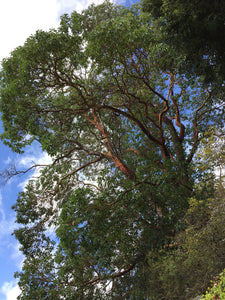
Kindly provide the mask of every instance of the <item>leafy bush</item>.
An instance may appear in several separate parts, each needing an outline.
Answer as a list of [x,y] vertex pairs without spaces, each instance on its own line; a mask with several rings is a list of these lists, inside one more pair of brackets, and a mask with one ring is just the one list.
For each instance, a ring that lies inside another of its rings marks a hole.
[[214,299],[223,300],[225,299],[225,270],[224,270],[217,279],[213,282],[213,286],[210,288],[208,290],[205,295],[200,299],[210,300]]

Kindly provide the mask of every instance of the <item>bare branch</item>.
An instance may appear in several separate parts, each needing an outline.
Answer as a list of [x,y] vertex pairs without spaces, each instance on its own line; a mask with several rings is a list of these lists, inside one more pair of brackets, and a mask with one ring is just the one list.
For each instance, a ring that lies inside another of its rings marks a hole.
[[15,165],[12,165],[8,168],[4,170],[0,173],[0,178],[1,178],[3,182],[2,184],[6,184],[12,177],[20,175],[23,175],[29,172],[34,169],[39,168],[43,168],[48,166],[51,164],[35,164],[25,170],[17,170]]
[[61,185],[62,185],[62,181],[63,181],[67,178],[73,175],[83,169],[87,167],[92,164],[96,163],[102,160],[103,158],[103,156],[102,156],[98,157],[98,158],[86,163],[78,168],[70,172],[63,177],[59,180],[58,186]]

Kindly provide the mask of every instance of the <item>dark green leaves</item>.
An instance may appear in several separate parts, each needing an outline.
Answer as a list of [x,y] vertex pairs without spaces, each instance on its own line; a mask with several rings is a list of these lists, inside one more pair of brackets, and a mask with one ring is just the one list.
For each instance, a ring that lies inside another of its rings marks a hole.
[[0,102],[4,131],[1,137],[13,150],[20,152],[28,144],[36,139],[52,158],[52,164],[42,169],[39,178],[29,183],[25,191],[21,193],[14,208],[17,214],[17,222],[22,225],[15,234],[26,257],[22,272],[18,274],[23,291],[21,299],[33,298],[37,290],[41,299],[55,298],[80,299],[147,299],[152,295],[149,286],[150,279],[149,261],[157,259],[168,244],[174,242],[174,234],[183,228],[182,220],[186,212],[193,185],[191,163],[200,141],[209,125],[222,126],[221,114],[217,107],[221,102],[211,90],[205,87],[195,73],[190,80],[180,71],[180,65],[185,62],[185,57],[178,54],[173,44],[166,39],[163,24],[150,18],[148,14],[142,12],[138,5],[128,9],[106,2],[99,6],[91,6],[80,14],[63,15],[59,30],[39,31],[28,39],[24,45],[14,50],[9,58],[4,60],[1,75]]

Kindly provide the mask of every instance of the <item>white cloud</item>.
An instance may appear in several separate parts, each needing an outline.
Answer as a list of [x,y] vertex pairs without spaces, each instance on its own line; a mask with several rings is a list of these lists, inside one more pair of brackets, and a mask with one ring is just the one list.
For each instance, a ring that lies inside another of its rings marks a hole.
[[[11,234],[16,228],[15,219],[15,217],[9,216],[10,217],[6,219],[4,211],[1,206],[0,211],[1,216],[0,223],[0,240],[4,237]],[[2,242],[1,243],[2,245]]]
[[8,165],[11,163],[12,163],[12,158],[8,156],[8,158],[2,162],[5,164]]
[[93,3],[97,5],[103,2],[103,0],[82,0],[78,1],[70,0],[59,0],[57,1],[60,8],[59,13],[61,15],[65,13],[69,13],[75,10],[76,11],[80,13],[82,10],[86,8]]
[[[2,200],[2,196],[0,193],[0,240],[4,237],[11,234],[16,227],[15,224],[15,217],[13,217],[7,216],[10,218],[6,218],[5,212],[3,208]],[[1,243],[2,245],[2,242]]]
[[0,293],[4,295],[5,295],[6,299],[7,300],[16,300],[17,298],[21,292],[18,285],[17,285],[16,281],[12,281],[10,282],[4,282],[4,283],[0,289]]
[[22,268],[24,260],[24,256],[20,250],[19,249],[21,245],[20,245],[18,241],[16,244],[14,244],[10,245],[10,248],[12,251],[11,257],[14,262],[15,260],[16,265],[19,270],[22,270]]
[[25,41],[30,35],[35,33],[39,29],[45,30],[58,27],[61,15],[65,13],[70,13],[75,10],[80,12],[92,3],[99,4],[103,2],[103,0],[46,0],[6,0],[2,0],[0,3],[0,39],[1,43],[0,52],[0,62],[5,57],[9,56],[10,52],[19,46],[24,44]]
[[45,152],[43,152],[39,144],[35,143],[36,144],[33,144],[28,148],[27,149],[23,155],[19,156],[19,161],[18,159],[17,166],[20,167],[28,168],[31,166],[35,164],[40,164],[38,165],[44,164],[42,165],[49,164],[52,162],[52,158]]
[[[22,168],[27,169],[34,165],[48,165],[52,163],[52,159],[47,153],[42,151],[40,146],[39,145],[35,143],[36,144],[31,145],[25,153],[24,155],[20,156],[19,155],[19,160],[18,160],[17,165],[18,171]],[[42,167],[38,167],[32,170],[34,170],[35,171],[30,173],[30,177],[25,180],[26,181],[20,182],[18,186],[23,189],[24,189],[26,185],[31,177],[37,177],[40,175],[40,171]]]
[[0,39],[1,43],[0,52],[0,61],[4,57],[8,56],[11,51],[16,47],[23,44],[27,37],[34,33],[39,29],[48,30],[49,28],[56,27],[59,21],[58,17],[59,5],[57,0],[14,0],[9,0],[5,1],[0,1]]
[[2,197],[0,193],[0,222],[3,220],[5,220],[5,215],[4,211],[2,207]]

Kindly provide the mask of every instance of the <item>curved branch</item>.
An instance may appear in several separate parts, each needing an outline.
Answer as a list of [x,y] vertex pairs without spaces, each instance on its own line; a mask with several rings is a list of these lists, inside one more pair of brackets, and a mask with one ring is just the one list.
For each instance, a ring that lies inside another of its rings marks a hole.
[[87,162],[87,163],[72,171],[67,174],[59,180],[58,186],[62,184],[62,181],[78,172],[83,169],[87,167],[92,164],[96,163],[102,160],[103,158],[103,156],[101,156],[96,159],[89,162]]
[[188,158],[187,161],[189,163],[191,162],[194,155],[196,151],[198,144],[199,140],[198,135],[199,134],[198,127],[198,114],[199,112],[205,105],[210,98],[211,96],[211,94],[207,88],[207,96],[203,102],[197,109],[195,112],[193,124],[194,128],[193,135],[193,140],[194,142]]
[[[135,260],[135,262],[123,267],[122,269],[121,267],[121,270],[115,273],[114,273],[110,276],[112,280],[122,276],[129,272],[133,269],[134,269],[135,266],[137,262]],[[104,280],[104,278],[102,278],[99,276],[83,284],[82,287],[85,287],[90,285],[94,285],[98,283],[102,280]],[[123,268],[123,272],[122,270]]]
[[180,117],[180,113],[179,108],[177,104],[177,102],[174,97],[173,86],[174,88],[174,74],[172,74],[170,78],[170,82],[169,93],[171,95],[171,99],[173,103],[173,105],[175,109],[175,114],[176,114],[175,119],[176,127],[177,125],[180,129],[179,138],[183,142],[185,130],[185,126],[181,123]]
[[6,182],[12,178],[12,177],[20,175],[23,175],[34,169],[41,167],[42,168],[52,165],[50,164],[35,164],[25,170],[17,170],[15,166],[16,165],[12,165],[7,169],[6,169],[0,173],[0,178],[1,178]]
[[135,123],[140,129],[149,139],[150,140],[154,143],[160,146],[161,146],[161,141],[160,141],[152,135],[142,123],[136,118],[132,115],[122,110],[112,106],[103,104],[104,105],[96,105],[96,108],[99,109],[107,109],[112,111],[116,113],[124,116]]
[[91,119],[86,113],[85,115],[86,119],[100,131],[103,137],[104,143],[108,151],[108,153],[102,153],[102,156],[104,156],[109,159],[113,161],[118,169],[128,178],[133,181],[137,180],[136,179],[136,176],[134,172],[134,171],[127,167],[125,163],[123,162],[121,158],[118,157],[113,148],[114,148],[111,141],[109,133],[107,131],[99,121],[95,112],[95,109],[92,109],[91,114],[92,112],[93,119]]

